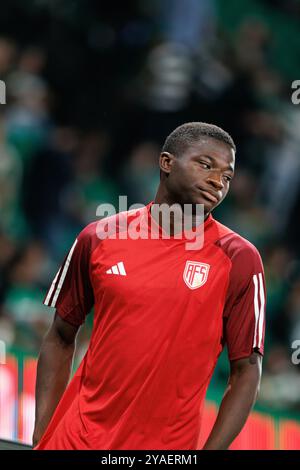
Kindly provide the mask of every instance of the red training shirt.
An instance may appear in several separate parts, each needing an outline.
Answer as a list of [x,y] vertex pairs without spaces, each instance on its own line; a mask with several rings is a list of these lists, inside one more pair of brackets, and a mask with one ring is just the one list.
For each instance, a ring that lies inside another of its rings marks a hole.
[[210,213],[204,224],[204,246],[198,250],[186,250],[186,239],[164,239],[161,230],[158,239],[140,238],[135,240],[111,236],[99,238],[106,221],[115,221],[118,235],[128,234],[130,223],[138,225],[142,232],[149,233],[150,222],[155,222],[150,212],[152,202],[142,209],[118,214],[103,221],[91,223],[81,232],[68,253],[45,298],[44,303],[55,308],[61,318],[74,325],[81,325],[94,305],[94,325],[88,350],[79,368],[65,391],[41,440],[35,449],[197,449],[201,420],[201,411],[208,385],[223,346],[227,344],[229,359],[234,360],[249,356],[255,350],[263,354],[265,325],[265,286],[262,262],[258,251],[251,243],[215,220]]

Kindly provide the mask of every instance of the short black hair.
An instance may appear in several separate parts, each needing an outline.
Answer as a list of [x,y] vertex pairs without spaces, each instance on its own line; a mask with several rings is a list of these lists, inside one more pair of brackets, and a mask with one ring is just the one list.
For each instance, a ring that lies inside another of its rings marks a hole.
[[196,141],[201,140],[201,137],[209,137],[218,140],[227,144],[236,152],[236,146],[231,136],[221,128],[213,124],[201,122],[189,122],[181,125],[172,131],[167,137],[162,148],[162,152],[169,152],[177,157],[181,155],[188,145],[193,143]]

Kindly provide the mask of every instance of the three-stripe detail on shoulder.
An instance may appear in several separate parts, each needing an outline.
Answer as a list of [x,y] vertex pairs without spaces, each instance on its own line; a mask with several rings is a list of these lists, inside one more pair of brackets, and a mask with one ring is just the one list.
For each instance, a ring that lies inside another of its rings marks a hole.
[[78,241],[77,238],[71,248],[63,264],[58,271],[52,283],[45,299],[44,304],[48,306],[55,307],[56,303],[58,297],[64,282],[65,278],[67,274],[74,250]]
[[263,330],[265,318],[265,296],[262,272],[257,274],[253,275],[254,291],[254,303],[255,325],[253,345],[253,348],[260,348],[262,344],[263,334]]

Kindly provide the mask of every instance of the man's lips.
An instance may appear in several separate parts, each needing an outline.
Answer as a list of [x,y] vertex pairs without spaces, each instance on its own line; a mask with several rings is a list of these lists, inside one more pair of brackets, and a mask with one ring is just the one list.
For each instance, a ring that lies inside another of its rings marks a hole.
[[219,198],[211,193],[207,191],[202,189],[203,188],[198,188],[206,199],[207,199],[214,203],[218,203],[219,202]]

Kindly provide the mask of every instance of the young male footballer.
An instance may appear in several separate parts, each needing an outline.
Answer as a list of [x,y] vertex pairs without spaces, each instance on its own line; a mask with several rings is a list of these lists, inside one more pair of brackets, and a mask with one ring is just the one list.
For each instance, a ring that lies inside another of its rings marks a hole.
[[[117,214],[106,219],[89,224],[76,239],[59,270],[43,302],[56,309],[54,321],[42,344],[38,364],[36,391],[36,419],[33,440],[35,449],[162,449],[169,450],[198,448],[202,409],[206,391],[221,351],[227,345],[230,373],[227,386],[215,423],[203,449],[227,449],[243,427],[256,399],[260,382],[264,342],[266,293],[262,261],[256,248],[248,241],[213,218],[212,211],[226,198],[234,172],[236,146],[228,133],[214,125],[198,122],[180,125],[166,138],[159,160],[161,179],[155,198],[146,207]],[[187,249],[191,231],[175,231],[172,217],[168,238],[153,207],[191,205],[192,230],[201,227],[204,241],[198,249]],[[87,353],[69,384],[76,334],[93,306],[95,311],[93,329]],[[200,226],[195,209],[199,205],[204,206],[204,217]],[[101,236],[104,225],[115,223],[115,231],[109,231],[106,237]],[[132,226],[143,236],[132,237]],[[153,225],[156,229],[156,236],[151,236]]]

